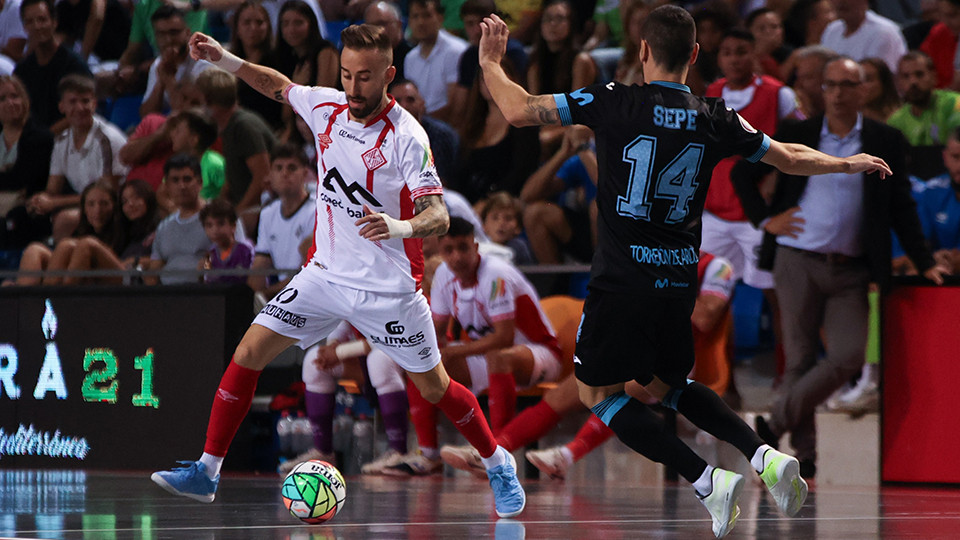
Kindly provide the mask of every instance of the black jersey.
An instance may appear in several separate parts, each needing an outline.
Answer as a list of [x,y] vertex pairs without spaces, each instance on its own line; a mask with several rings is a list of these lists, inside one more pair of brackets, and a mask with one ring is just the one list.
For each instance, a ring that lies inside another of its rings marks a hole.
[[769,137],[755,129],[719,99],[694,97],[685,85],[660,82],[638,86],[626,86],[613,82],[605,85],[594,85],[566,94],[554,94],[562,124],[584,124],[593,129],[596,136],[599,172],[597,202],[598,208],[598,244],[593,260],[590,285],[605,290],[664,296],[697,296],[697,266],[700,241],[700,220],[713,168],[721,159],[737,154],[755,162],[762,158],[771,143]]

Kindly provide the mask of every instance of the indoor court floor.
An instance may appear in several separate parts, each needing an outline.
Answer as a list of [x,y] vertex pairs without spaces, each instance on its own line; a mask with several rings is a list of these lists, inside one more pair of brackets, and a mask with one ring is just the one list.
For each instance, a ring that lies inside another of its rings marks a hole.
[[[280,502],[279,475],[232,475],[224,477],[216,501],[208,505],[169,495],[151,482],[148,473],[0,470],[0,537],[101,540],[182,538],[187,539],[281,539],[288,540],[391,539],[422,540],[492,538],[503,540],[530,539],[625,539],[630,538],[713,539],[709,517],[688,485],[667,483],[661,487],[643,487],[605,482],[525,480],[528,497],[527,508],[517,520],[496,520],[491,494],[485,482],[465,476],[404,479],[347,477],[347,500],[340,514],[327,524],[308,527],[289,515]],[[952,488],[912,487],[854,488],[812,488],[803,510],[793,519],[780,516],[768,495],[756,484],[748,483],[741,501],[741,517],[729,538],[758,539],[919,539],[960,538],[960,490]]]

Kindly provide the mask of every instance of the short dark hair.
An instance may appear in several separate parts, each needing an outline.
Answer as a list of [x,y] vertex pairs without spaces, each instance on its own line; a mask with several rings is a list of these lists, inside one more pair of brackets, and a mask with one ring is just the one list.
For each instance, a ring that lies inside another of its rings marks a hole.
[[27,7],[37,4],[43,3],[47,6],[49,14],[52,19],[56,20],[56,13],[54,4],[54,0],[23,0],[20,6],[19,12],[21,19],[24,17],[24,13]]
[[177,17],[185,21],[185,16],[184,12],[170,4],[163,4],[150,16],[151,25],[160,20],[165,20],[171,18]]
[[170,119],[171,122],[185,122],[188,129],[198,137],[198,146],[197,150],[202,153],[211,147],[216,140],[218,135],[218,129],[216,124],[204,111],[197,109],[188,109],[180,112]]
[[169,158],[164,164],[163,171],[165,176],[168,175],[171,170],[187,168],[191,169],[197,179],[202,181],[202,173],[199,159],[193,155],[185,153],[179,153]]
[[460,7],[459,14],[461,18],[468,15],[474,15],[482,17],[486,17],[497,12],[497,8],[494,0],[465,0]]
[[475,233],[475,229],[474,225],[464,218],[456,216],[451,216],[449,219],[449,227],[446,233],[440,236],[441,238],[446,237],[459,237],[468,236],[473,237]]
[[388,92],[392,92],[396,87],[406,84],[410,84],[417,88],[418,92],[420,87],[413,81],[402,77],[396,77],[388,86]]
[[341,31],[341,42],[344,49],[363,50],[373,49],[386,53],[392,61],[392,55],[393,49],[389,38],[384,28],[376,25],[366,23],[358,25],[351,25]]
[[441,0],[410,0],[408,3],[408,12],[414,5],[418,5],[422,7],[427,8],[431,5],[433,5],[436,12],[442,15],[445,13],[445,8]]
[[643,37],[649,44],[654,61],[670,72],[680,72],[689,61],[696,43],[696,26],[690,13],[678,6],[672,5],[665,5],[652,10],[643,24],[641,33]]
[[304,167],[309,166],[309,161],[302,147],[289,142],[275,146],[271,155],[271,162],[278,159],[294,159]]
[[919,50],[913,50],[906,53],[898,60],[897,67],[899,72],[899,66],[905,61],[919,61],[923,62],[929,71],[936,71],[936,65],[930,56]]
[[237,221],[237,215],[233,204],[228,200],[219,196],[207,203],[199,212],[199,220],[202,225],[208,218],[213,219],[223,219],[229,222],[230,224],[235,225]]
[[61,99],[68,92],[72,92],[78,94],[95,94],[95,83],[93,78],[84,75],[76,74],[70,74],[63,77],[59,82],[57,86],[58,94]]
[[733,27],[725,30],[722,34],[721,41],[731,38],[741,40],[755,45],[756,39],[750,31],[742,27]]
[[237,104],[237,84],[236,77],[232,74],[224,70],[214,67],[205,70],[197,77],[196,84],[203,96],[207,106],[219,106],[225,109],[229,109]]
[[747,14],[744,24],[745,27],[748,28],[752,25],[755,20],[761,16],[765,15],[769,13],[775,13],[775,11],[768,7],[762,7],[753,10]]
[[521,200],[506,191],[499,191],[492,194],[482,203],[482,207],[480,211],[481,220],[485,221],[487,217],[492,211],[504,209],[513,212],[518,222],[520,222],[522,217],[523,205]]

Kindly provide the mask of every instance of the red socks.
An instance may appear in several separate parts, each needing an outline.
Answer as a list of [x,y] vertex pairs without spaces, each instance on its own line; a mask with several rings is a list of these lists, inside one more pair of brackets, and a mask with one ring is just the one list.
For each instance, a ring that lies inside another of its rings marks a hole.
[[421,449],[426,448],[438,449],[437,414],[437,407],[426,400],[422,396],[414,383],[408,379],[406,386],[407,393],[411,418],[413,424],[416,432],[418,445]]
[[497,436],[497,442],[506,449],[511,452],[541,438],[559,422],[561,418],[547,403],[542,400],[535,405],[526,408],[503,428]]
[[[484,458],[492,456],[496,449],[497,444],[482,412],[475,396],[461,384],[451,380],[447,389],[437,406],[454,424],[457,429],[478,452]],[[411,409],[414,405],[411,400]]]
[[612,436],[615,433],[595,415],[591,414],[587,420],[578,432],[574,440],[565,446],[572,452],[574,463],[594,449],[599,446]]
[[219,457],[224,457],[239,427],[250,408],[259,377],[261,372],[240,366],[231,360],[222,378],[214,399],[210,415],[207,431],[204,452]]
[[512,373],[489,373],[488,404],[490,415],[490,424],[493,432],[499,435],[501,431],[514,416],[516,409],[516,383]]

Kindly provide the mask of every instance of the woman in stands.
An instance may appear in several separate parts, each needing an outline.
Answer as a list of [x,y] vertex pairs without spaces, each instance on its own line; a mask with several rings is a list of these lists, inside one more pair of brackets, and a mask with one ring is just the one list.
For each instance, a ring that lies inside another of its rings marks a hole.
[[[517,197],[527,179],[539,166],[539,127],[514,127],[509,124],[491,97],[484,82],[482,73],[478,72],[467,98],[466,114],[460,130],[460,153],[457,172],[448,186],[464,195],[472,205],[485,198],[491,193],[503,190]],[[515,81],[517,73],[509,60],[503,59],[504,70]]]
[[35,216],[27,212],[25,202],[35,193],[44,191],[49,175],[50,158],[53,146],[52,134],[30,118],[30,100],[24,85],[15,75],[0,76],[0,134],[2,141],[0,148],[0,249],[21,250],[31,242],[50,235],[50,221],[48,216]]
[[[94,237],[106,244],[112,245],[116,238],[115,210],[116,192],[110,183],[101,180],[88,185],[81,193],[80,206],[82,210],[79,224],[72,235],[59,241],[53,250],[38,242],[30,244],[24,252],[20,265],[20,271],[63,270],[67,269],[76,248],[81,240],[87,237]],[[15,283],[22,286],[45,285],[59,285],[64,283],[64,277],[52,277],[20,276]]]
[[[106,270],[120,270],[133,268],[144,258],[149,258],[155,230],[160,220],[156,197],[147,182],[139,179],[127,180],[120,191],[120,212],[116,213],[117,225],[113,243],[92,235],[78,239],[66,269],[76,271],[97,269]],[[99,284],[122,284],[122,277],[80,278],[70,276],[64,279],[64,285],[99,283]]]
[[300,0],[288,0],[281,9],[279,17],[280,23],[276,50],[277,70],[291,79],[292,83],[311,86],[338,87],[339,81],[339,55],[335,46],[322,38],[315,14],[308,4]]
[[891,114],[902,105],[893,74],[884,60],[877,58],[867,58],[860,61],[864,74],[863,90],[864,94],[864,102],[863,115],[879,122],[886,123]]
[[615,77],[616,81],[626,85],[636,84],[641,85],[645,83],[639,57],[639,52],[642,25],[651,9],[651,5],[644,0],[634,0],[628,3],[624,13],[625,26],[624,31],[623,54],[618,64]]
[[[273,40],[273,31],[269,15],[261,3],[250,0],[246,0],[237,9],[233,18],[231,50],[235,55],[252,63],[273,67],[275,63]],[[283,124],[281,117],[282,104],[265,96],[238,78],[238,102],[241,106],[258,114],[274,129],[279,129]]]

